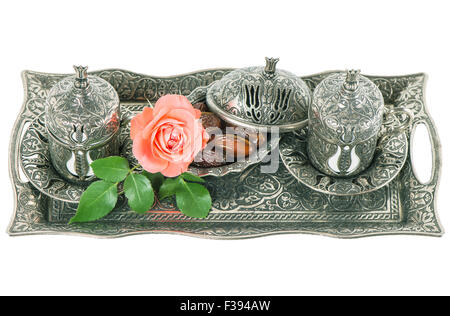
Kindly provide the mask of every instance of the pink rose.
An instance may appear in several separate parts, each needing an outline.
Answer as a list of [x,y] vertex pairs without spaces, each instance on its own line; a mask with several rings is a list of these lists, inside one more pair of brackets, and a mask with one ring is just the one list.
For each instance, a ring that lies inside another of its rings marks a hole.
[[131,121],[131,125],[130,136],[133,141],[133,154],[145,170],[151,173],[161,172],[164,176],[171,177],[175,177],[186,171],[188,167],[193,160],[197,153],[203,149],[208,141],[209,137],[202,125],[200,119],[201,112],[193,107],[186,97],[179,95],[165,95],[158,100],[153,109],[149,107],[144,108],[142,112],[134,117]]

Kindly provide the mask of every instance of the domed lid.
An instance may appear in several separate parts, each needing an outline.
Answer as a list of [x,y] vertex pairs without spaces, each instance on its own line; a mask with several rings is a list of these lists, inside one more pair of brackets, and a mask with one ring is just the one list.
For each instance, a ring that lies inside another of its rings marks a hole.
[[314,91],[312,104],[309,112],[309,126],[316,131],[316,133],[332,142],[336,140],[345,143],[352,143],[365,140],[377,134],[382,124],[384,103],[382,95],[377,86],[367,78],[361,75],[359,70],[350,70],[350,71],[333,74],[327,77],[318,84]]
[[303,80],[290,72],[276,69],[276,63],[280,59],[266,58],[266,67],[251,67],[234,70],[209,87],[207,93],[207,103],[209,108],[224,120],[237,126],[260,129],[274,127],[280,127],[280,133],[304,127],[307,123],[308,108],[311,102],[311,92]]
[[87,75],[87,67],[78,66],[74,66],[77,75],[67,77],[55,84],[50,91],[47,98],[46,119],[46,127],[49,133],[58,141],[71,148],[78,147],[88,148],[105,143],[118,131],[120,122],[120,105],[118,95],[112,86],[106,81],[96,76]]

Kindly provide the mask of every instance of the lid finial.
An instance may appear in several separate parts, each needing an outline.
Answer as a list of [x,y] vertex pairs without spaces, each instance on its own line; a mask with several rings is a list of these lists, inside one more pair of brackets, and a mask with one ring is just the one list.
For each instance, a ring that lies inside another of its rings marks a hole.
[[344,89],[345,89],[349,91],[354,91],[357,89],[358,85],[358,83],[357,78],[360,73],[360,70],[348,70],[346,79],[344,83]]
[[75,66],[76,65],[73,66],[76,72],[76,74],[75,87],[78,88],[82,89],[87,87],[88,85],[88,78],[87,71],[88,67],[86,66]]
[[266,61],[266,65],[264,71],[265,74],[270,78],[274,76],[275,74],[276,69],[276,65],[279,60],[279,58],[270,58],[266,57],[265,59]]

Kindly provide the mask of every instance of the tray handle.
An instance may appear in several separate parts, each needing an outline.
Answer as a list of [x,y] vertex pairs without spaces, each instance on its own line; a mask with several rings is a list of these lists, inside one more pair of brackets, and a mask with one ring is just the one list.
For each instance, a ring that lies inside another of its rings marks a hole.
[[[425,185],[433,185],[437,184],[439,177],[441,166],[441,147],[439,139],[434,125],[430,118],[424,118],[414,122],[413,126],[411,130],[410,143],[410,149],[411,165],[413,174],[415,178],[420,184]],[[429,141],[429,149],[432,155],[431,160],[431,165],[432,163],[430,174],[427,182],[423,182],[418,178],[417,173],[417,162],[414,158],[413,150],[417,145],[415,141],[415,136],[417,129],[421,125],[425,126],[428,133]]]

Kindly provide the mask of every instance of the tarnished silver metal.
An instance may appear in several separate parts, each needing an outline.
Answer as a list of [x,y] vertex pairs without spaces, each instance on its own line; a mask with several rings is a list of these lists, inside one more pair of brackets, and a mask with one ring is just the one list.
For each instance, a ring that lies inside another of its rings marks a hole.
[[311,94],[309,88],[301,78],[287,71],[276,69],[278,59],[272,58],[266,58],[266,67],[250,67],[235,70],[225,76],[220,80],[212,84],[207,90],[207,104],[210,110],[226,121],[240,127],[256,129],[266,129],[278,126],[280,132],[288,132],[303,127],[307,124],[308,109],[311,102]]
[[[78,202],[82,194],[86,189],[84,185],[68,181],[57,172],[51,163],[48,158],[50,153],[49,148],[50,139],[42,115],[36,118],[24,131],[22,142],[20,149],[20,157],[22,168],[26,176],[36,189],[48,196],[54,199],[71,203]],[[217,167],[202,168],[198,167],[190,166],[188,172],[201,177],[208,176],[222,176],[234,172],[241,172],[252,165],[262,161],[278,144],[280,138],[275,136],[268,139],[267,141],[260,145],[259,150],[243,160],[238,161]],[[129,161],[132,166],[136,166],[138,163],[132,153],[132,141],[129,136],[130,134],[130,118],[141,112],[143,104],[133,106],[129,105],[122,108],[122,113],[123,119],[121,123],[120,133],[117,138],[117,142],[120,142],[120,149],[118,153]]]
[[[369,193],[347,196],[339,196],[317,192],[298,182],[281,163],[276,173],[261,173],[260,164],[254,164],[241,173],[231,173],[223,177],[205,177],[213,202],[213,209],[206,219],[188,218],[176,210],[174,200],[157,201],[152,211],[145,214],[138,214],[130,210],[125,199],[120,198],[116,209],[106,217],[97,222],[67,225],[68,219],[74,215],[77,205],[50,198],[36,189],[33,183],[23,176],[20,169],[20,147],[25,145],[22,136],[44,111],[45,100],[51,87],[66,76],[26,71],[23,75],[25,98],[12,132],[9,154],[9,169],[14,191],[15,209],[7,232],[12,235],[49,234],[73,234],[86,236],[115,237],[144,233],[171,233],[208,238],[231,239],[254,237],[283,233],[310,233],[345,238],[392,234],[413,234],[433,236],[440,236],[444,233],[436,212],[436,196],[441,168],[441,151],[436,128],[425,106],[424,89],[426,75],[420,74],[390,77],[374,76],[369,77],[382,92],[385,102],[392,105],[393,109],[406,108],[413,113],[412,130],[419,124],[425,124],[429,130],[433,151],[433,164],[431,180],[424,184],[415,178],[409,154],[402,170],[388,185]],[[152,77],[123,70],[113,69],[93,73],[110,82],[118,92],[124,112],[147,106],[146,98],[154,103],[161,95],[172,93],[187,95],[200,86],[205,86],[229,73],[232,69],[207,70],[171,77]],[[334,71],[308,76],[303,78],[311,90]],[[32,150],[34,139],[30,138],[26,144]],[[409,142],[413,141],[407,128],[405,132]],[[35,164],[41,163],[42,159],[35,158]],[[63,186],[67,183],[51,180]]]
[[[306,128],[293,133],[289,134],[283,138],[280,144],[280,154],[283,162],[290,173],[302,184],[318,192],[324,193],[328,195],[347,196],[352,196],[369,193],[378,190],[387,185],[397,177],[406,162],[408,154],[408,140],[405,131],[385,134],[385,137],[381,138],[374,152],[374,158],[370,166],[354,176],[340,177],[330,176],[322,172],[314,167],[308,158],[306,136],[308,133]],[[385,129],[391,129],[393,125],[399,125],[401,118],[397,120],[392,120],[389,125],[384,126]]]
[[308,155],[313,165],[325,174],[338,177],[346,177],[355,175],[366,169],[372,161],[383,119],[384,105],[383,96],[377,86],[369,79],[361,75],[355,70],[351,70],[346,73],[339,73],[333,74],[323,80],[314,90],[312,104],[309,111]]
[[48,146],[52,164],[59,174],[68,181],[84,184],[92,180],[94,175],[89,165],[93,160],[117,154],[119,145],[117,137],[120,121],[120,108],[119,97],[111,84],[96,76],[87,75],[87,67],[74,66],[77,75],[67,77],[56,83],[49,92],[46,101],[45,124],[48,134]]
[[[215,167],[203,167],[189,166],[188,172],[197,175],[201,177],[206,176],[222,176],[234,172],[242,172],[247,168],[252,165],[260,162],[268,156],[273,149],[277,147],[280,139],[278,134],[269,134],[268,131],[264,131],[264,137],[267,140],[258,145],[258,150],[257,150],[244,159],[236,159],[237,161],[230,163]],[[195,89],[187,96],[188,100],[193,104],[201,102],[206,102],[206,97],[208,86],[203,86]],[[260,130],[261,134],[263,131]]]

